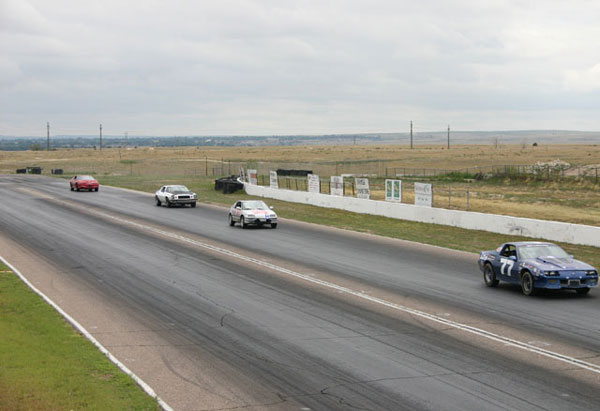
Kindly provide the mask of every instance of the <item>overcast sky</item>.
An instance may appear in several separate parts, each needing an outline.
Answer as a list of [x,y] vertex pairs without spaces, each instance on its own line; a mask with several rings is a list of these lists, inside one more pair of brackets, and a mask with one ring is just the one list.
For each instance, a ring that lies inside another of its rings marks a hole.
[[100,122],[106,135],[222,135],[327,134],[362,132],[406,132],[414,120],[415,131],[461,130],[558,129],[600,131],[600,0],[537,1],[497,0],[320,0],[310,1],[276,0],[213,0],[209,1],[149,0],[0,0],[0,135],[45,135],[48,120],[53,134],[97,134]]

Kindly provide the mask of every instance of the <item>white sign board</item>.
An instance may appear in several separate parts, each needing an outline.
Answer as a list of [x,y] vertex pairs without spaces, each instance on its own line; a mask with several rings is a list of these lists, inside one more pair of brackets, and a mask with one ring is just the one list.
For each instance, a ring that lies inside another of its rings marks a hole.
[[330,185],[330,191],[331,195],[339,196],[343,196],[344,194],[344,188],[343,177],[339,176],[331,176]]
[[355,178],[356,192],[356,194],[357,198],[366,199],[370,199],[370,195],[369,182],[368,178]]
[[401,202],[402,198],[401,180],[385,179],[385,200],[390,201]]
[[308,183],[308,192],[316,193],[320,193],[320,184],[319,175],[309,174],[307,175]]
[[415,205],[425,206],[432,207],[433,203],[433,192],[431,184],[422,183],[418,183],[414,182],[415,192]]
[[278,182],[277,171],[270,170],[270,188],[278,189]]
[[248,169],[247,171],[249,183],[255,185],[257,185],[258,184],[257,179],[257,170]]

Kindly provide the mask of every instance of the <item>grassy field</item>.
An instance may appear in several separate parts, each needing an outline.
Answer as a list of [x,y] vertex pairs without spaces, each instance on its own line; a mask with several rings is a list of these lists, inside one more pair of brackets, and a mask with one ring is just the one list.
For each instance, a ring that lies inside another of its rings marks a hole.
[[[54,151],[0,152],[0,173],[14,173],[16,169],[36,165],[44,168],[44,174],[49,174],[51,169],[60,168],[68,175],[88,173],[105,180],[115,178],[121,181],[151,178],[163,181],[184,178],[192,181],[207,177],[237,174],[240,166],[257,169],[265,176],[269,169],[286,168],[311,169],[323,178],[344,173],[356,173],[374,175],[392,174],[407,168],[430,170],[434,169],[455,170],[470,168],[472,173],[491,166],[545,163],[560,160],[570,164],[571,178],[547,180],[521,176],[517,178],[495,178],[476,180],[464,173],[449,177],[403,178],[403,203],[413,203],[413,181],[430,182],[434,187],[434,206],[438,207],[552,220],[600,226],[600,183],[594,178],[578,178],[579,173],[593,173],[600,165],[600,145],[541,145],[536,147],[520,145],[504,145],[497,147],[489,145],[455,146],[449,150],[439,146],[409,148],[397,145],[348,145],[342,146],[206,147],[144,148],[79,149],[75,150],[61,149]],[[383,199],[382,181],[371,177],[374,199]]]
[[0,264],[0,410],[75,410],[79,409],[94,410],[160,410],[157,402],[144,393],[140,387],[113,364],[92,344],[75,330],[54,310],[28,288],[4,264]]

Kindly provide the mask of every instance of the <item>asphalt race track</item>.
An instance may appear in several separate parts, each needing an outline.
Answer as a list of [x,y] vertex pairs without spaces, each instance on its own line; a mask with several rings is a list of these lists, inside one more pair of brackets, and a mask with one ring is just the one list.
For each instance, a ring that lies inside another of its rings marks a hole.
[[78,321],[176,410],[242,409],[247,410],[589,410],[600,407],[600,289],[582,297],[571,292],[549,293],[525,298],[515,286],[502,285],[495,289],[486,288],[476,263],[477,255],[281,219],[278,229],[228,227],[226,208],[199,204],[196,209],[156,207],[152,195],[102,186],[99,192],[70,192],[67,180],[27,175],[0,176],[0,254]]

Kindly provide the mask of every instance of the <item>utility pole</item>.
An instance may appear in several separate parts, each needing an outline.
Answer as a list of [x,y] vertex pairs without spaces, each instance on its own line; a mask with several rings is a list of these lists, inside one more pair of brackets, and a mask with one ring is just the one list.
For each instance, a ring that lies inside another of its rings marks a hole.
[[449,151],[450,148],[450,127],[448,124],[447,139],[447,147]]
[[50,135],[49,131],[50,129],[50,125],[48,121],[47,124],[47,151],[51,150],[50,149]]
[[410,125],[410,148],[413,149],[413,123],[411,120]]
[[100,124],[99,129],[100,133],[99,134],[100,139],[99,140],[99,149],[102,150],[102,124]]

